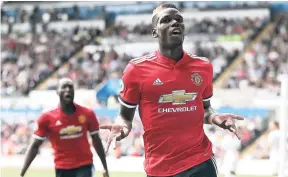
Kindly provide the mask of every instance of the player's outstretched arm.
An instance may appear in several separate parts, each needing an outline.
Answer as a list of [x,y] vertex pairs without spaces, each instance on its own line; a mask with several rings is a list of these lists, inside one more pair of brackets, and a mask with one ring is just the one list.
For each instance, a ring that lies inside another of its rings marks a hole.
[[43,142],[43,140],[38,139],[34,138],[33,142],[30,145],[27,151],[23,167],[20,174],[20,177],[23,177],[25,174],[30,165],[36,156],[39,150],[39,149]]
[[106,159],[106,155],[103,147],[102,142],[100,138],[98,133],[96,134],[91,135],[92,141],[93,141],[93,145],[100,159],[104,169],[105,170],[104,175],[105,177],[109,177],[109,175]]
[[237,131],[236,125],[235,124],[235,120],[244,120],[244,118],[238,115],[228,113],[224,113],[220,114],[215,112],[213,108],[212,108],[209,99],[208,101],[204,101],[203,104],[205,111],[204,118],[204,122],[207,124],[214,124],[224,129],[226,129],[233,133],[237,136],[238,139],[240,139],[240,137]]
[[240,137],[238,134],[235,124],[235,120],[244,120],[244,118],[238,115],[231,114],[227,113],[221,114],[216,113],[212,107],[211,108],[210,100],[213,94],[213,67],[211,63],[207,63],[208,80],[209,80],[208,84],[205,89],[202,95],[203,101],[203,106],[205,110],[204,117],[204,123],[209,124],[214,124],[224,129],[226,129],[233,133],[240,139]]
[[107,144],[105,150],[107,153],[108,151],[112,141],[113,147],[115,150],[117,143],[118,140],[119,142],[122,138],[123,139],[128,136],[132,128],[132,123],[136,108],[129,108],[123,105],[120,105],[120,110],[119,114],[116,119],[116,121],[114,124],[108,125],[100,125],[100,129],[106,129],[110,130],[109,136],[107,142]]

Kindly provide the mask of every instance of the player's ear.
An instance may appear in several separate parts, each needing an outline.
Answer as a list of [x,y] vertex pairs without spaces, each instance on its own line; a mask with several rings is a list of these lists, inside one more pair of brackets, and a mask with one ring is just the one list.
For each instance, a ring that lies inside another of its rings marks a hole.
[[153,38],[157,38],[158,36],[157,31],[154,27],[152,30],[152,36]]

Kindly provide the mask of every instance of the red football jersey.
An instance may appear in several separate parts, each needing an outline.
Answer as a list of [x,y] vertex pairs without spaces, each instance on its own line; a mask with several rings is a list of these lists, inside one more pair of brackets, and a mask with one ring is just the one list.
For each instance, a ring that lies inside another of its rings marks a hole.
[[50,140],[52,147],[54,151],[54,157],[55,167],[59,169],[70,169],[93,163],[92,154],[89,143],[87,135],[87,131],[92,135],[98,133],[99,129],[99,124],[93,110],[87,108],[74,103],[76,110],[71,116],[67,116],[61,109],[60,106],[53,110],[43,113],[37,121],[37,129],[34,133],[34,137],[42,140],[46,137]]
[[212,145],[203,130],[204,116],[203,100],[208,100],[212,97],[213,89],[212,85],[213,75],[213,71],[211,63],[205,58],[185,53],[182,59],[177,62],[162,55],[158,52],[131,60],[124,71],[122,79],[123,83],[122,90],[119,95],[119,102],[127,107],[132,108],[139,105],[139,112],[144,128],[144,136],[145,160],[144,164],[146,173],[152,176],[171,176],[186,170],[211,158],[212,154]]

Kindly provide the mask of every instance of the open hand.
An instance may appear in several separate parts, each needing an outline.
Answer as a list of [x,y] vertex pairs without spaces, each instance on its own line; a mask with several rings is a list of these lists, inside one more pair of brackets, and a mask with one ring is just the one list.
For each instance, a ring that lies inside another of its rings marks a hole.
[[237,131],[235,124],[235,120],[244,120],[244,118],[238,115],[233,114],[229,113],[221,113],[223,114],[219,114],[212,118],[212,122],[220,127],[224,129],[226,129],[235,134],[240,141],[240,137]]
[[122,125],[114,124],[110,124],[112,125],[102,125],[101,124],[100,129],[106,129],[110,130],[110,131],[107,142],[105,150],[106,154],[107,153],[111,144],[112,140],[113,142],[113,149],[116,149],[117,143],[117,141],[119,141],[124,138],[127,137],[130,131],[126,126]]

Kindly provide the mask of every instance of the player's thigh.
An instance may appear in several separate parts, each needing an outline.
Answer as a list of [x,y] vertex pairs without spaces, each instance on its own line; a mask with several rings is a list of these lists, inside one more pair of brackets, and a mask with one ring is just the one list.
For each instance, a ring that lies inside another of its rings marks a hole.
[[89,164],[89,165],[82,166],[78,168],[77,169],[76,173],[76,177],[95,177],[95,169],[93,164]]
[[75,171],[76,173],[75,169],[68,169],[70,170],[66,169],[56,169],[55,171],[56,173],[56,177],[76,177]]
[[215,158],[213,156],[212,158],[192,168],[194,169],[191,170],[191,174],[186,177],[217,177],[218,171]]

